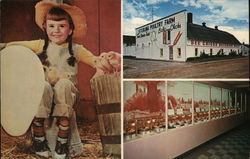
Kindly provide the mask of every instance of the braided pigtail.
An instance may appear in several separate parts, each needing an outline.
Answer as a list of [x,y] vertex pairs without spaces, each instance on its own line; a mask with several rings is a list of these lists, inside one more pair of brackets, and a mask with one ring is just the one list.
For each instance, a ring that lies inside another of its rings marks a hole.
[[68,64],[73,67],[74,67],[76,62],[76,57],[75,59],[72,47],[72,37],[73,33],[70,35],[69,36],[67,40],[68,42],[68,48],[70,56],[67,60]]
[[47,54],[47,50],[49,42],[48,36],[45,32],[45,43],[44,44],[42,53],[38,54],[38,56],[42,64],[46,66],[49,66],[49,63],[47,59],[48,58]]

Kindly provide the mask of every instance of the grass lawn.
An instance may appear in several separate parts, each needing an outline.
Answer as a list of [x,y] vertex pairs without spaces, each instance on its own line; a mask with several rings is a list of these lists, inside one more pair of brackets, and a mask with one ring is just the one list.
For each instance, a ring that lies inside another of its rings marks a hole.
[[212,61],[221,60],[233,59],[242,58],[247,58],[249,57],[241,56],[233,56],[224,55],[220,56],[216,56],[200,57],[192,57],[187,59],[187,62],[195,63],[200,62]]

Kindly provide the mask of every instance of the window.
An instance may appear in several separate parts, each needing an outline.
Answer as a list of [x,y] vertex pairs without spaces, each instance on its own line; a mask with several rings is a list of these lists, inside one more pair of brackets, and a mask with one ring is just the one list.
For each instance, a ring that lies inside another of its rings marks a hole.
[[166,31],[163,31],[163,44],[167,44],[167,42],[166,39],[167,41],[166,36]]
[[174,81],[170,81],[168,82],[167,83],[167,97],[168,119],[168,129],[178,128],[177,127],[193,124],[192,123],[192,89],[193,85],[192,82]]
[[142,48],[144,48],[144,43],[142,43]]
[[203,122],[208,120],[209,118],[209,86],[204,84],[196,83],[194,85],[194,118],[194,122],[197,123]]
[[161,48],[160,51],[160,57],[163,57],[163,48]]
[[178,53],[178,57],[181,57],[181,48],[177,48]]
[[168,129],[167,133],[173,129],[177,129],[181,127],[190,126],[201,123],[207,122],[229,116],[247,112],[247,105],[249,101],[247,92],[235,90],[232,90],[198,82],[182,81],[124,81],[124,94],[126,95],[124,99],[124,128],[124,141],[126,142],[135,139],[143,138],[146,134],[153,135],[164,132]]
[[171,33],[169,29],[168,31],[168,41],[172,40],[171,39],[171,34],[169,33]]
[[222,117],[228,116],[230,114],[229,99],[229,92],[231,92],[227,89],[224,89],[223,87],[222,92],[222,98],[221,105],[222,113]]
[[[124,84],[124,91],[128,97],[124,103],[124,112],[125,116],[124,121],[124,138],[126,142],[132,139],[136,139],[142,137],[146,134],[155,134],[165,132],[166,128],[165,115],[165,82],[163,81],[125,81]],[[132,113],[134,115],[128,115]],[[154,112],[153,114],[152,116],[152,112]]]
[[210,105],[211,113],[210,115],[211,119],[217,119],[221,118],[221,102],[222,96],[221,98],[222,93],[221,92],[221,88],[217,87],[211,87],[211,92]]
[[213,53],[213,49],[210,49],[210,55],[211,57]]
[[198,56],[198,48],[195,48],[195,56]]

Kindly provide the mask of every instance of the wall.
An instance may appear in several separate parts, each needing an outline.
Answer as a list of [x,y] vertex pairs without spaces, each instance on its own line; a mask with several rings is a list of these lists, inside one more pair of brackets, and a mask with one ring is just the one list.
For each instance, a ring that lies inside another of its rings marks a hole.
[[35,11],[34,6],[38,1],[38,0],[31,1],[31,0],[16,1],[2,0],[1,3],[1,26],[0,30],[1,34],[0,38],[0,42],[9,42],[14,41],[31,40],[38,39],[43,37],[43,33],[39,27],[35,24],[35,20],[34,15]]
[[[178,21],[180,21],[181,27],[180,33],[182,33],[182,34],[179,40],[175,46],[173,48],[173,56],[174,54],[173,59],[175,61],[185,61],[186,57],[186,45],[187,29],[187,12],[184,12],[180,13],[181,15],[177,17]],[[181,56],[178,55],[178,50],[176,49],[181,48]],[[175,38],[176,38],[177,34],[174,34],[173,37],[173,42]]]
[[[85,12],[87,19],[87,23],[88,29],[87,34],[82,41],[78,42],[82,44],[94,54],[99,55],[103,52],[107,52],[112,50],[120,53],[121,51],[120,44],[121,46],[121,15],[120,13],[121,5],[120,1],[114,0],[94,0],[88,1],[90,0],[79,1],[75,0],[74,2],[76,6],[78,6]],[[81,98],[87,100],[91,100],[92,98],[89,82],[95,72],[93,68],[82,63],[79,67],[79,73],[78,77],[79,83],[79,89],[81,94]]]
[[[178,34],[182,34],[180,38],[176,44],[173,48],[173,60],[176,61],[185,61],[185,47],[186,43],[185,39],[186,35],[186,11],[182,11],[174,14],[153,22],[141,27],[136,29],[136,57],[139,58],[151,59],[164,60],[169,60],[169,47],[174,44],[175,39],[176,39]],[[166,31],[166,39],[167,43],[163,45],[163,31]],[[175,17],[175,21],[165,25],[165,21],[170,19]],[[181,48],[182,55],[178,56],[177,52],[177,48]],[[169,42],[167,39],[168,35],[168,34],[168,30],[170,30],[171,37]],[[161,57],[160,50],[163,49],[163,54]],[[155,25],[157,27],[151,27]]]
[[[88,1],[90,0],[79,1],[75,0],[75,5],[79,6],[85,13],[87,18],[87,23],[88,29],[87,34],[84,38],[80,43],[82,44],[93,53],[96,55],[100,55],[102,52],[115,51],[121,54],[121,16],[120,12],[121,8],[121,2],[116,0],[94,0]],[[78,80],[79,84],[79,89],[81,97],[81,100],[77,111],[77,115],[85,118],[89,120],[96,120],[96,111],[93,104],[91,90],[89,82],[96,70],[87,65],[82,62],[79,66]]]
[[240,46],[240,50],[241,50],[243,56],[249,56],[249,47],[248,47],[243,44],[243,45]]
[[135,51],[135,46],[127,46],[123,45],[123,56],[131,56],[135,57],[136,56]]
[[[117,0],[72,0],[72,3],[81,8],[84,12],[86,16],[87,22],[87,33],[83,40],[76,42],[83,45],[95,55],[100,55],[100,53],[110,51],[112,50],[120,53],[121,51],[120,44],[121,46],[121,2]],[[1,3],[1,33],[0,42],[21,41],[26,40],[43,39],[43,33],[40,28],[36,25],[34,15],[35,11],[34,7],[38,0],[33,1],[29,0],[20,1],[16,1],[2,0]],[[92,77],[95,73],[95,69],[83,63],[79,64],[78,78],[79,88],[81,101],[79,109],[85,109],[83,105],[88,105],[92,107],[94,106],[90,104],[92,99],[91,91],[89,82]],[[95,108],[91,108],[91,112],[93,112]],[[87,104],[84,103],[85,100]]]
[[243,122],[243,118],[239,114],[233,116],[198,124],[181,128],[170,130],[161,134],[152,136],[146,136],[140,139],[124,143],[124,159],[137,159],[141,158],[146,159],[170,159],[176,157],[181,154],[192,149],[201,144],[239,125]]
[[223,49],[224,55],[228,55],[231,51],[232,49],[232,51],[236,51],[237,55],[240,51],[240,47],[238,46],[227,46],[229,47],[225,46],[224,47],[222,46],[211,46],[195,45],[191,45],[191,41],[189,39],[187,42],[187,58],[190,57],[196,57],[195,54],[195,48],[198,48],[198,53],[197,57],[199,57],[201,53],[204,50],[205,53],[209,55],[210,55],[210,49],[212,49],[212,55],[216,55],[220,49]]

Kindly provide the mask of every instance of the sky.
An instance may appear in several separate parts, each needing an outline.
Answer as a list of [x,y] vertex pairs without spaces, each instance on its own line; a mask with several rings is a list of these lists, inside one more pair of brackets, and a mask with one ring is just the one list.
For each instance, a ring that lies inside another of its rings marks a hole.
[[226,31],[234,35],[241,43],[243,42],[249,45],[249,5],[248,0],[123,0],[123,35],[135,35],[135,28],[143,25],[158,19],[167,16],[185,9],[189,12],[193,13],[193,23],[202,25],[202,22],[206,22],[206,26],[213,28],[216,24],[220,30]]

